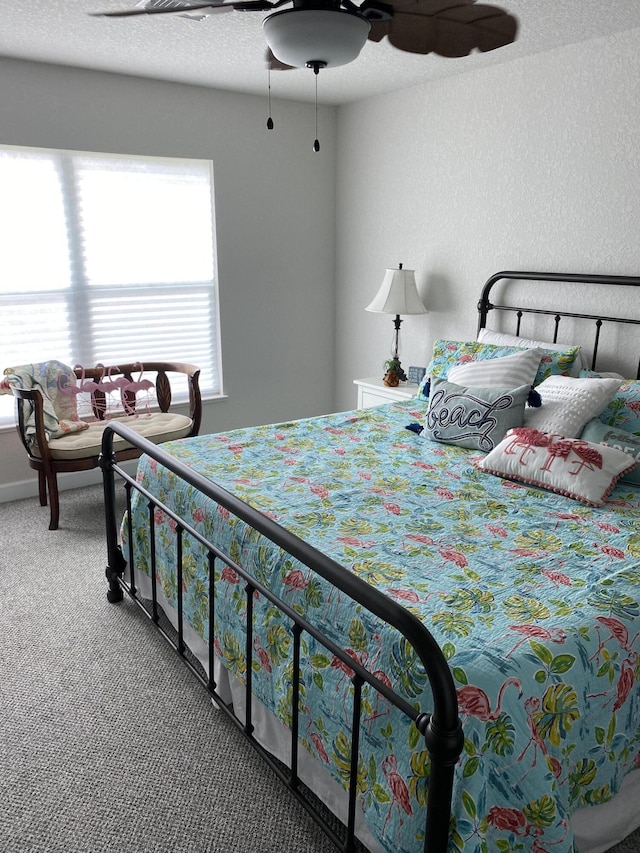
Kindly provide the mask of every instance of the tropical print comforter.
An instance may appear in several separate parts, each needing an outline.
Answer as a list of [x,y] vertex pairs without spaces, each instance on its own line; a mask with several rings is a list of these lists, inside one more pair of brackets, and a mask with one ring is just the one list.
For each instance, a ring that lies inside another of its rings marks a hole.
[[[431,442],[407,430],[405,425],[424,416],[423,403],[411,401],[364,410],[177,441],[163,445],[170,453],[257,508],[414,612],[435,636],[449,662],[456,683],[465,739],[454,787],[451,850],[565,853],[574,849],[569,817],[577,808],[609,800],[626,774],[640,763],[640,490],[618,485],[603,508],[593,509],[564,497],[486,474],[473,467],[478,452]],[[142,457],[137,480],[191,522],[284,599],[417,706],[430,710],[429,685],[413,651],[402,639],[335,590],[149,458]],[[400,853],[422,850],[428,755],[415,727],[373,694],[365,692],[357,796],[381,848]],[[302,744],[345,787],[349,776],[350,673],[321,646],[303,635],[301,713]],[[290,718],[292,633],[277,611],[258,597],[254,603],[255,645],[253,684],[258,698],[286,724]],[[245,675],[243,618],[246,596],[235,572],[220,568],[216,608],[216,652],[242,681]],[[186,621],[207,641],[207,565],[197,545],[187,537],[183,555],[183,605]],[[174,523],[159,509],[155,516],[159,581],[168,600],[176,601]],[[150,572],[148,509],[144,499],[132,512],[136,570]]]

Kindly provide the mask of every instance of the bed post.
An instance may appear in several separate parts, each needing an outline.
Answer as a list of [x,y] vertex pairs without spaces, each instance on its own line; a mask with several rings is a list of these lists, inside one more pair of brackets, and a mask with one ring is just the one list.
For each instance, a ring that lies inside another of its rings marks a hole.
[[118,543],[115,498],[115,481],[113,467],[116,461],[113,445],[114,435],[113,431],[107,427],[104,431],[102,442],[102,451],[99,458],[99,463],[103,476],[107,553],[108,560],[105,573],[109,583],[107,598],[109,602],[115,603],[123,600],[123,592],[118,580],[122,576],[126,563]]
[[454,727],[443,730],[434,724],[433,716],[423,712],[415,719],[415,725],[424,737],[431,760],[431,769],[428,793],[428,802],[424,849],[426,853],[433,850],[447,850],[450,831],[450,821],[454,771],[463,749],[464,737],[461,723],[458,717]]
[[488,279],[483,288],[480,299],[477,306],[478,314],[478,321],[477,332],[486,327],[489,311],[491,311],[494,307],[490,300],[490,292],[496,282],[505,277],[505,273],[500,272],[495,274]]

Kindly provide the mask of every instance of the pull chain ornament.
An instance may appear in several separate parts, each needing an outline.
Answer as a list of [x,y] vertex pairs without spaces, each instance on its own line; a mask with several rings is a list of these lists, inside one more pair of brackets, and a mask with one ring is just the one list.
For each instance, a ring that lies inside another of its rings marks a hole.
[[269,61],[268,66],[268,117],[266,125],[267,130],[273,130],[274,124],[271,114],[271,61]]
[[326,62],[319,60],[307,62],[307,67],[312,68],[315,75],[315,139],[313,145],[313,149],[316,153],[320,151],[320,143],[318,137],[318,77],[320,69],[326,67]]

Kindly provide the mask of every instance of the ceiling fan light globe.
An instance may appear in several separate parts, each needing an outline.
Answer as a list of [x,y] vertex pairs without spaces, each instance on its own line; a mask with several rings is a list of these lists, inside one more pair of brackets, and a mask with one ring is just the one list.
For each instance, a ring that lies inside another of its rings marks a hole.
[[270,14],[263,22],[264,34],[271,51],[280,62],[293,67],[311,66],[315,63],[322,63],[324,67],[334,67],[347,64],[357,58],[367,39],[370,29],[370,23],[361,15],[343,10],[289,9]]

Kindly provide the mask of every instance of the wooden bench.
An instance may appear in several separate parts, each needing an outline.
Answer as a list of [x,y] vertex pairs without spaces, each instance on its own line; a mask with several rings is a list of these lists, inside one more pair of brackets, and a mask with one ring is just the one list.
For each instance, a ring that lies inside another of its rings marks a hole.
[[[125,364],[117,367],[73,368],[79,383],[68,391],[80,394],[86,391],[90,417],[80,416],[89,426],[79,431],[48,439],[44,424],[42,395],[39,390],[26,390],[10,387],[16,401],[18,433],[27,453],[30,467],[38,471],[40,506],[47,506],[47,492],[50,505],[50,530],[58,530],[59,512],[58,473],[86,470],[98,467],[103,430],[110,417],[122,418],[134,430],[155,444],[198,434],[201,422],[202,408],[199,386],[199,368],[191,364],[164,362],[145,362],[144,367],[139,363]],[[180,375],[185,376],[188,393],[188,416],[172,410],[172,381],[179,380]],[[119,438],[114,443],[117,461],[136,458],[141,452]],[[35,419],[35,434],[28,437],[26,427],[33,411]],[[110,403],[116,390],[115,403]]]

